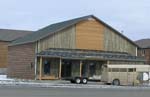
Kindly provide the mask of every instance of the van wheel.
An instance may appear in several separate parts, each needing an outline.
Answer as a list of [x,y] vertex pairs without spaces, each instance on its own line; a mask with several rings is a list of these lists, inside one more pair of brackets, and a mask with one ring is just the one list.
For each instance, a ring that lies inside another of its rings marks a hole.
[[80,78],[76,78],[75,80],[76,84],[80,84],[81,83],[81,79]]
[[83,78],[82,81],[83,84],[87,84],[88,81],[87,78]]
[[112,85],[114,85],[119,86],[120,84],[120,83],[119,79],[114,79],[112,83]]
[[75,83],[74,80],[70,80],[71,83]]

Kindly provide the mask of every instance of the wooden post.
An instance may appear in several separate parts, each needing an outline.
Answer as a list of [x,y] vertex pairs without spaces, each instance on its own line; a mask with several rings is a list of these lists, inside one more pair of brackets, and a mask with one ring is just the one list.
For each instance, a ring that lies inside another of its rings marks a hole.
[[43,61],[42,63],[42,57],[40,57],[40,69],[39,80],[43,79],[42,78],[42,65]]
[[61,75],[62,63],[62,59],[60,57],[59,68],[59,79],[61,79]]
[[110,63],[109,59],[107,62],[108,66]]
[[82,61],[80,61],[80,78],[82,75]]

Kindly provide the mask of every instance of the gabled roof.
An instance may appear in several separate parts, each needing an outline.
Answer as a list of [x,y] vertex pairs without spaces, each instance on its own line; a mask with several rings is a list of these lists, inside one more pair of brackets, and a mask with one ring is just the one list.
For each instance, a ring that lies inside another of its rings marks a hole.
[[16,30],[4,29],[0,29],[0,41],[9,41],[7,42],[12,41],[16,39],[24,36],[31,33],[32,31]]
[[83,17],[77,18],[70,20],[66,21],[53,24],[39,30],[34,33],[28,35],[22,38],[18,39],[14,41],[13,41],[11,45],[16,45],[28,43],[32,43],[44,38],[47,37],[47,36],[59,31],[60,31],[66,28],[74,25],[78,23],[86,20],[90,18],[94,18],[95,19],[101,23],[105,26],[112,30],[118,34],[122,37],[126,39],[131,43],[132,43],[132,44],[137,46],[133,41],[129,39],[125,36],[121,34],[121,33],[110,26],[102,21],[96,17],[92,15],[87,15],[89,16],[85,16]]
[[143,48],[147,49],[145,48],[150,48],[150,39],[143,39],[139,40],[135,41],[135,42],[139,47]]

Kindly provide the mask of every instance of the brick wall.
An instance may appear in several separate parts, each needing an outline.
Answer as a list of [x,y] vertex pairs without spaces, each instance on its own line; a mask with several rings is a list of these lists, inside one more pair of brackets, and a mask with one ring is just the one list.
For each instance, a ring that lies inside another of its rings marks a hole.
[[147,62],[145,63],[150,64],[150,49],[145,49],[145,55],[144,55],[147,61]]
[[146,61],[146,64],[150,64],[150,48],[145,48],[147,49],[139,49],[138,52],[138,56],[142,56],[145,57]]
[[29,44],[25,44],[21,45],[13,46],[8,47],[8,72],[7,70],[8,77],[13,78],[29,79],[34,79],[34,67],[35,51],[35,44],[31,44],[31,43]]

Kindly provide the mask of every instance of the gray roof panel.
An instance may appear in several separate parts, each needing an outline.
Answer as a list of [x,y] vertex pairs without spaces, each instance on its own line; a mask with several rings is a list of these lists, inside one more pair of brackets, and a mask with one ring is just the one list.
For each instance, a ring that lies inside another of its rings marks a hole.
[[17,30],[4,29],[0,29],[0,40],[3,41],[12,41],[16,39],[24,36],[33,32],[31,31]]
[[22,38],[16,40],[11,43],[11,45],[15,45],[27,43],[34,42],[43,38],[51,34],[59,31],[71,26],[72,25],[73,25],[90,17],[92,16],[90,14],[89,16],[78,18],[62,22],[53,24],[39,30],[34,33],[28,35]]

